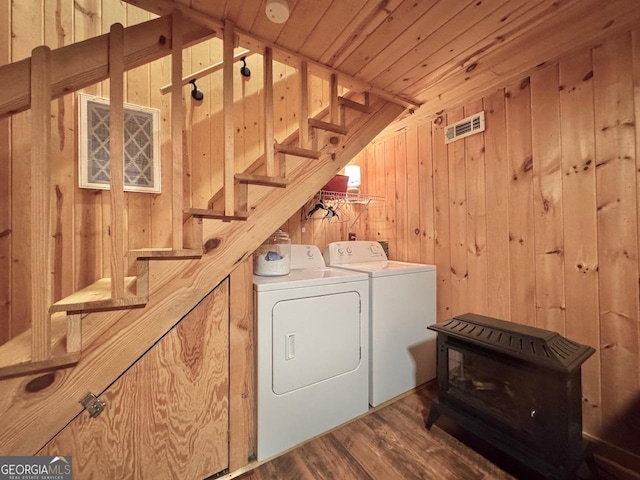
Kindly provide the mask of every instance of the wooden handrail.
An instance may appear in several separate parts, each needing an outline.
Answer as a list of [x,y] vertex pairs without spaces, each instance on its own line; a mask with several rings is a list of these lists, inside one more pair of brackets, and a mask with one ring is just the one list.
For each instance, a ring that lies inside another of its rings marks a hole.
[[[186,85],[192,81],[198,79],[216,72],[223,68],[224,62],[221,61],[185,76],[181,80],[181,86]],[[243,50],[243,51],[234,55],[233,60],[234,63],[252,54],[251,50]],[[173,82],[160,88],[161,94],[166,94],[172,91]]]
[[[53,50],[51,56],[52,100],[109,78],[108,63],[108,33],[103,35]],[[171,31],[171,18],[166,16],[126,28],[124,32],[124,67],[126,71],[153,61],[170,53]],[[29,109],[31,104],[29,85],[31,58],[0,67],[0,85],[4,85],[0,92],[0,118]],[[205,27],[195,26],[184,31],[183,46],[189,46],[215,36],[215,32]]]

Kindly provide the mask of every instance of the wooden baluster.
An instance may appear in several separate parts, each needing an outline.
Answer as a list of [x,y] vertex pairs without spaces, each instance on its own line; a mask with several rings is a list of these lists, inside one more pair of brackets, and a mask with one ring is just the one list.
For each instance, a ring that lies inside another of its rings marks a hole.
[[50,48],[42,45],[33,50],[31,62],[31,168],[30,172],[31,192],[30,218],[31,262],[32,344],[32,361],[42,361],[49,358],[51,350],[51,327],[48,309],[51,303],[50,220],[50,145],[51,123],[51,81]]
[[235,173],[234,135],[233,96],[233,61],[234,39],[234,23],[227,19],[224,24],[223,41],[223,101],[224,145],[223,183],[224,189],[224,213],[228,216],[233,216],[235,212],[235,195],[234,191]]
[[173,11],[172,16],[172,48],[171,71],[172,78],[171,91],[171,130],[172,152],[172,249],[177,250],[183,249],[183,211],[184,207],[183,190],[183,139],[182,135],[184,122],[182,99],[182,54],[183,46],[182,17],[180,11]]
[[111,215],[110,235],[111,241],[111,299],[124,299],[125,289],[124,257],[125,251],[125,214],[123,170],[124,166],[124,27],[117,23],[111,26],[109,41],[110,108],[110,181]]
[[331,123],[335,124],[339,124],[339,111],[338,88],[338,82],[336,74],[331,74],[330,79],[329,85],[330,89],[330,113]]
[[80,352],[82,349],[82,314],[78,312],[70,313],[67,314],[67,330],[66,349],[67,353],[71,353]]
[[275,176],[274,143],[274,121],[273,117],[274,113],[273,84],[273,55],[271,47],[265,47],[263,60],[264,64],[263,68],[264,80],[263,84],[264,96],[265,141],[264,143],[266,172],[267,176]]
[[300,87],[300,101],[299,124],[299,144],[301,148],[308,148],[309,142],[309,129],[308,125],[309,111],[309,100],[308,77],[308,63],[303,61],[300,65],[299,75]]

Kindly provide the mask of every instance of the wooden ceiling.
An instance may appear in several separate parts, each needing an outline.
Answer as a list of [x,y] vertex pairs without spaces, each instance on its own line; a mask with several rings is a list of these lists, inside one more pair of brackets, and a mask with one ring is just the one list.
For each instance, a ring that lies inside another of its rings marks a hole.
[[210,26],[228,19],[233,21],[240,34],[240,42],[251,36],[254,47],[261,42],[281,47],[290,58],[295,54],[327,66],[372,87],[400,97],[410,103],[422,105],[420,111],[433,113],[444,106],[460,102],[517,78],[576,49],[593,44],[605,37],[640,25],[640,0],[289,0],[290,18],[283,24],[272,23],[265,15],[265,0],[126,0],[156,13],[165,14],[178,7],[191,19]]

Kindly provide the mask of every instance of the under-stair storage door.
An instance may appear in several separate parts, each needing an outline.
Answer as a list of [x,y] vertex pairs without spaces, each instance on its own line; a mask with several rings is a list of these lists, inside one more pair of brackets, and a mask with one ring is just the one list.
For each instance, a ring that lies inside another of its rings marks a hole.
[[360,296],[355,292],[345,292],[336,294],[289,300],[278,302],[273,309],[273,392],[278,395],[290,392],[354,370],[360,365]]
[[[229,322],[229,281],[224,281],[103,393],[94,392],[107,407],[94,419],[84,411],[37,453],[51,456],[68,455],[72,457],[73,479],[195,479],[206,478],[228,468],[229,356],[228,326]],[[113,341],[135,342],[137,340],[115,337]],[[49,415],[56,415],[54,406]]]

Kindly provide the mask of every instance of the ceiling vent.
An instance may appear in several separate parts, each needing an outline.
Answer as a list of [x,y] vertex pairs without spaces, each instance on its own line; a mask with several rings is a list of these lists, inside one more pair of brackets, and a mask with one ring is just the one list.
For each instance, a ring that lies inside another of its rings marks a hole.
[[485,124],[484,111],[482,111],[446,127],[445,130],[445,143],[447,144],[474,134],[482,132],[485,130]]

